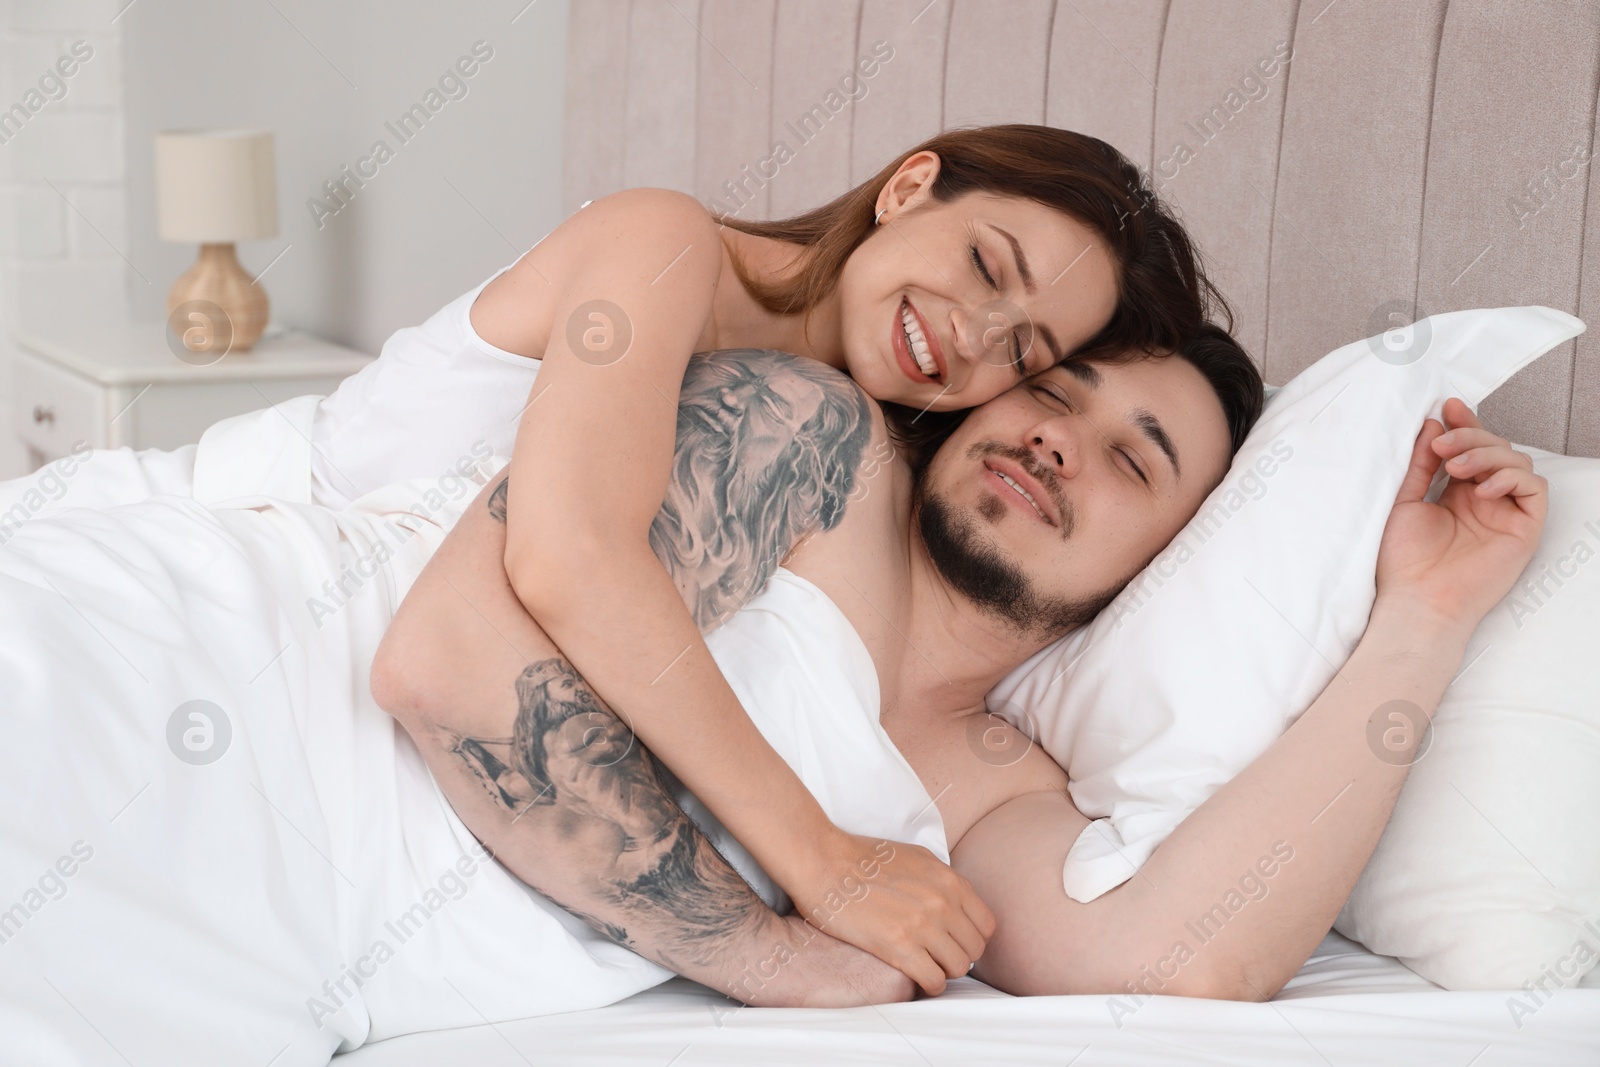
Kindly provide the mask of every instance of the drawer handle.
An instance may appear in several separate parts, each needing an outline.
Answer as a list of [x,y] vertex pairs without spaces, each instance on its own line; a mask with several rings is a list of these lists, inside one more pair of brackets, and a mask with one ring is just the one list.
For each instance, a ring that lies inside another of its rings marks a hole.
[[37,424],[49,424],[53,425],[55,421],[55,413],[53,407],[45,407],[41,405],[35,405],[33,409],[33,421]]

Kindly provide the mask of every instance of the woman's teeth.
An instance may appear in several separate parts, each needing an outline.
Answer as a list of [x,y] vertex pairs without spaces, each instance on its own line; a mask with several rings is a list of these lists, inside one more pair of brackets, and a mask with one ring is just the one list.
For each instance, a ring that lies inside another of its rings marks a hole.
[[1043,520],[1045,516],[1035,499],[1016,481],[1002,472],[996,471],[1000,478],[1031,504]]
[[931,378],[938,377],[938,367],[932,356],[919,323],[907,303],[903,302],[901,308],[901,318],[909,349],[922,373]]

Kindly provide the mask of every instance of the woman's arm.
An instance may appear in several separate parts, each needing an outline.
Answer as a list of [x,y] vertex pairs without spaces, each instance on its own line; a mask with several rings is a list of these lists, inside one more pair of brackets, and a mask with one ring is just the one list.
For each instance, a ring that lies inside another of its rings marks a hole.
[[[1112,1013],[1132,1014],[1147,996],[1162,994],[1257,1000],[1272,997],[1294,975],[1330,928],[1382,834],[1408,771],[1409,759],[1369,740],[1375,732],[1410,725],[1413,746],[1458,668],[1472,629],[1511,586],[1537,546],[1547,506],[1547,487],[1526,456],[1482,429],[1465,405],[1454,399],[1444,408],[1454,440],[1434,445],[1444,429],[1431,419],[1423,426],[1380,549],[1377,600],[1361,642],[1326,690],[1271,748],[1184,820],[1132,880],[1086,905],[1070,900],[1061,889],[1061,869],[1069,847],[1087,822],[1061,793],[1027,794],[990,813],[959,842],[953,860],[994,905],[1001,923],[975,975],[1014,994],[1121,993]],[[1422,502],[1441,456],[1464,455],[1438,505]]]
[[664,790],[650,755],[600,700],[516,601],[503,571],[505,475],[481,492],[414,584],[377,652],[371,677],[375,698],[407,729],[459,817],[511,872],[613,940],[664,966],[749,1003],[768,1005],[850,1006],[908,998],[910,981],[870,955],[806,926],[798,916],[778,917],[745,883]]
[[[599,695],[712,811],[807,914],[820,903],[839,876],[872,857],[874,842],[838,831],[797,777],[756,730],[709,654],[698,626],[648,542],[650,527],[663,501],[672,462],[680,385],[688,358],[707,328],[723,260],[718,228],[691,197],[659,190],[635,190],[599,200],[561,225],[537,249],[555,265],[541,271],[561,288],[534,397],[518,429],[505,561],[512,587],[532,616]],[[933,994],[981,953],[993,919],[966,881],[924,851],[907,848],[874,895],[830,930],[902,970]]]

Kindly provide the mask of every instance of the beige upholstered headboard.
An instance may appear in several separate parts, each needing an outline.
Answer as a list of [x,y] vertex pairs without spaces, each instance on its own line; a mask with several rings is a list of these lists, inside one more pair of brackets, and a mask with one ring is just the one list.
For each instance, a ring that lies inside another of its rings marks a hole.
[[666,186],[751,218],[778,217],[817,205],[867,178],[896,154],[944,127],[1001,122],[1044,123],[1100,135],[1151,171],[1154,183],[1185,216],[1217,280],[1241,314],[1237,333],[1272,383],[1280,384],[1332,348],[1378,331],[1387,306],[1418,306],[1423,314],[1491,305],[1544,304],[1575,313],[1595,328],[1524,370],[1483,406],[1487,425],[1523,444],[1600,457],[1600,183],[1594,163],[1600,40],[1600,0],[864,0],[571,0],[564,208],[628,187]]

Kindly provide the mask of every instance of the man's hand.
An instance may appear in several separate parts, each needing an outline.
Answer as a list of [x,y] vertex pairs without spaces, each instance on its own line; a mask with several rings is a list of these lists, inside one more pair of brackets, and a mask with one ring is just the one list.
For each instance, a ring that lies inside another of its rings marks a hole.
[[982,954],[995,929],[995,917],[967,880],[922,847],[842,834],[824,849],[825,860],[817,877],[792,895],[797,914],[834,937],[858,946],[902,972],[932,997],[943,993],[946,979],[963,976]]
[[[1548,507],[1548,482],[1533,471],[1531,457],[1511,448],[1508,441],[1485,430],[1463,401],[1450,397],[1442,410],[1451,430],[1429,418],[1417,437],[1410,464],[1381,541],[1376,574],[1378,598],[1405,597],[1443,618],[1474,627],[1510,589],[1538,546]],[[1422,500],[1443,459],[1450,479],[1436,504]]]

